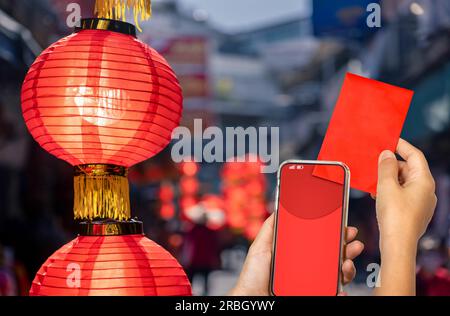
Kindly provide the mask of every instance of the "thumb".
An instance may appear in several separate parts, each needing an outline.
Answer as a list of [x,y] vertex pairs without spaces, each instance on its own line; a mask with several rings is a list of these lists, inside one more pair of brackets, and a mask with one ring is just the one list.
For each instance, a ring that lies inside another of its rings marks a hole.
[[383,190],[383,188],[388,187],[389,189],[393,186],[399,186],[398,177],[398,173],[399,171],[398,166],[398,162],[395,155],[392,151],[386,150],[380,154],[378,164],[378,182],[377,191]]
[[267,218],[260,230],[256,238],[252,244],[251,247],[252,251],[257,252],[271,251],[272,247],[274,230],[274,214],[270,214],[272,215],[268,218]]

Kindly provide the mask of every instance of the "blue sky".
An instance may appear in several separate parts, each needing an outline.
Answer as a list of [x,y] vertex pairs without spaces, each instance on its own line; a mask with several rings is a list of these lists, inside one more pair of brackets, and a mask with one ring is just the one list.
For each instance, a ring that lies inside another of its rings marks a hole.
[[223,31],[230,32],[240,31],[254,28],[288,18],[309,15],[310,11],[310,0],[178,0],[188,8],[205,10],[208,14],[210,23]]

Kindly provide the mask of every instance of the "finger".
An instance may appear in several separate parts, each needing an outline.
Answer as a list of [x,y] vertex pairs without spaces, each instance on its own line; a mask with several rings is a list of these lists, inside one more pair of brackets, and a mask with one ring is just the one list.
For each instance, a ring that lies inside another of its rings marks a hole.
[[272,214],[272,215],[268,217],[262,226],[257,236],[251,246],[252,251],[264,251],[271,250],[273,240],[274,224],[274,214]]
[[356,269],[352,260],[348,259],[346,260],[345,260],[342,266],[343,279],[343,283],[346,284],[350,283],[354,278],[356,274]]
[[394,186],[399,186],[398,177],[398,162],[396,158],[394,153],[388,150],[386,150],[381,153],[379,157],[378,168],[378,182],[377,193],[383,188],[389,190]]
[[428,164],[425,157],[422,152],[417,148],[412,145],[408,142],[400,138],[397,147],[396,152],[404,159],[408,166],[412,170],[421,170],[428,171]]
[[399,173],[398,177],[399,179],[399,183],[402,185],[406,182],[409,177],[409,171],[407,163],[404,161],[398,161],[399,167]]
[[420,150],[404,140],[400,139],[397,147],[397,151],[400,156],[405,160],[406,164],[407,173],[401,175],[405,183],[412,182],[416,180],[420,180],[420,183],[426,186],[426,188],[432,191],[436,190],[435,189],[435,183],[433,177],[429,168],[428,163],[424,155]]
[[364,248],[364,244],[360,241],[357,240],[350,243],[345,246],[345,252],[344,250],[345,259],[353,259],[360,255]]
[[359,230],[355,227],[349,226],[347,228],[346,226],[345,242],[348,243],[349,243],[353,240],[354,240],[357,235],[358,231]]
[[376,194],[370,193],[370,197],[374,200],[376,200]]
[[408,165],[406,161],[398,161],[399,171],[400,175],[401,174],[407,175],[408,173]]

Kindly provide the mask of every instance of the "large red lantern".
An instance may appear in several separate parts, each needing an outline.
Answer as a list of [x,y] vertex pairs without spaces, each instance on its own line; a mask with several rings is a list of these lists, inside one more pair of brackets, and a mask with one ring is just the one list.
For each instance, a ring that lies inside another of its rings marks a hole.
[[[131,220],[127,174],[129,167],[158,153],[169,143],[172,131],[179,123],[182,110],[182,93],[175,74],[161,55],[142,42],[136,39],[134,26],[125,22],[98,18],[83,20],[75,33],[53,44],[38,57],[31,67],[24,81],[22,91],[22,111],[28,129],[38,143],[50,153],[74,166],[74,214],[76,219],[82,220],[80,236],[53,254],[40,269],[33,282],[30,295],[191,295],[191,290],[189,282],[182,268],[170,254],[152,241],[143,236],[142,223]],[[149,9],[149,0],[126,0],[140,8]]]
[[[45,50],[31,66],[22,87],[22,106],[23,116],[30,132],[35,139],[45,150],[75,166],[75,217],[82,219],[116,215],[120,219],[130,219],[130,214],[125,169],[158,153],[170,142],[172,130],[179,124],[182,110],[182,92],[174,72],[161,55],[135,37],[135,28],[131,24],[105,19],[86,19],[75,33],[58,41]],[[95,197],[95,192],[100,187],[106,194]],[[92,205],[100,205],[100,209],[94,209]],[[101,204],[96,203],[95,199],[102,199]]]
[[166,146],[170,140],[172,130],[179,124],[182,99],[180,87],[174,73],[160,54],[131,35],[105,30],[89,30],[90,25],[84,24],[85,28],[53,44],[38,57],[29,70],[22,87],[22,105],[23,115],[31,134],[45,150],[73,165],[88,164],[113,164],[128,167],[153,156]]
[[[77,296],[96,295],[144,296],[191,295],[191,287],[188,279],[179,263],[165,250],[142,234],[142,224],[138,222],[130,222],[126,226],[114,223],[83,224],[82,235],[65,245],[48,258],[37,273],[30,291],[30,295],[51,296]],[[128,228],[127,235],[119,235],[124,227]]]

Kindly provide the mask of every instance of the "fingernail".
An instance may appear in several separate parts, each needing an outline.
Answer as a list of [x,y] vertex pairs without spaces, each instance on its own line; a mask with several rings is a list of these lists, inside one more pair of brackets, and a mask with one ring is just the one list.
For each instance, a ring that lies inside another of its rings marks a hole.
[[379,162],[380,162],[386,159],[391,158],[395,158],[395,154],[391,151],[389,150],[385,150],[380,154],[379,158]]

